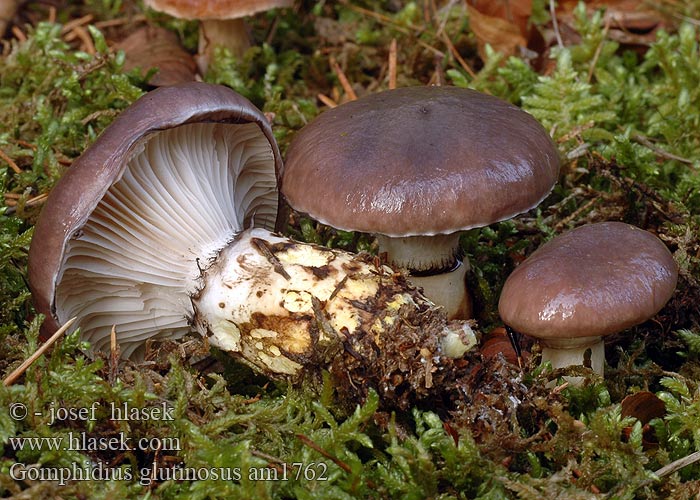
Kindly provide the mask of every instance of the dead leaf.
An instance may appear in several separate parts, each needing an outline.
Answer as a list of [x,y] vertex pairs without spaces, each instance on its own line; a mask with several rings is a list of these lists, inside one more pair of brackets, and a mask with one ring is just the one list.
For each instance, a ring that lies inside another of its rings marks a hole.
[[[483,341],[479,349],[479,351],[485,360],[489,360],[495,357],[500,353],[502,353],[506,361],[511,364],[517,366],[518,364],[518,358],[504,327],[498,327],[493,329]],[[528,357],[530,353],[523,353],[524,357]]]
[[5,32],[12,21],[19,7],[19,0],[0,0],[0,39],[4,36]]
[[621,403],[621,412],[622,416],[630,416],[639,420],[642,424],[646,424],[654,418],[661,418],[666,412],[665,404],[662,400],[652,393],[648,391],[639,391],[639,392],[626,396]]
[[157,73],[151,77],[148,83],[154,86],[163,86],[192,81],[196,79],[196,64],[193,57],[182,48],[176,35],[172,32],[156,26],[147,26],[137,30],[114,47],[125,51],[126,59],[124,67],[128,71],[135,68],[140,68],[143,75],[153,68],[159,69]]
[[[654,41],[658,30],[665,27],[667,23],[662,14],[645,3],[637,0],[593,0],[585,2],[587,14],[591,15],[598,10],[604,10],[603,24],[609,27],[608,37],[624,45],[647,45]],[[578,0],[563,0],[558,3],[556,13],[558,22],[563,25],[573,26],[574,15],[573,13],[579,2]]]
[[527,39],[530,29],[530,25],[529,21],[532,13],[532,0],[472,0],[467,3],[482,14],[492,17],[500,18],[517,27],[521,35]]
[[520,27],[512,22],[501,17],[482,13],[475,7],[469,4],[467,6],[469,14],[470,27],[477,39],[478,49],[479,54],[483,61],[486,57],[485,50],[485,45],[489,44],[495,51],[503,53],[507,55],[515,55],[519,47],[527,47],[527,38],[521,31]]

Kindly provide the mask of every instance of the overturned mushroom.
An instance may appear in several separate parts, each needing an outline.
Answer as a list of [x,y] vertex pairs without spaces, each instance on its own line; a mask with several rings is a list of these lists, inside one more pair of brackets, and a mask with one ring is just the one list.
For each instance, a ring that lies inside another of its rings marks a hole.
[[582,226],[554,238],[536,251],[514,270],[505,283],[499,300],[499,310],[502,320],[516,331],[538,339],[542,346],[542,361],[550,361],[554,368],[586,364],[598,374],[603,375],[604,359],[603,337],[626,329],[650,319],[662,308],[672,295],[677,282],[677,266],[670,252],[658,238],[648,232],[622,222],[605,222]]
[[[139,356],[147,338],[179,338],[194,327],[214,345],[236,355],[269,376],[298,375],[304,366],[320,366],[357,338],[376,337],[377,344],[388,327],[403,324],[406,312],[435,309],[412,288],[394,276],[392,271],[351,254],[294,242],[269,233],[275,223],[278,196],[275,177],[281,160],[268,123],[258,109],[228,88],[201,83],[192,83],[158,89],[141,98],[118,117],[66,173],[53,190],[36,227],[30,251],[29,276],[37,309],[47,317],[44,326],[47,333],[76,315],[83,336],[96,349],[108,349],[113,324],[124,356]],[[462,325],[451,326],[443,319],[434,326],[448,351],[473,341]]]
[[559,156],[551,138],[535,119],[517,107],[491,96],[456,87],[410,87],[374,94],[342,105],[323,113],[300,131],[289,146],[282,179],[282,193],[293,208],[337,229],[368,232],[378,235],[379,248],[393,264],[408,269],[415,284],[424,288],[427,296],[445,307],[450,317],[470,317],[465,284],[466,266],[460,262],[459,232],[510,218],[537,206],[553,187],[559,173]]

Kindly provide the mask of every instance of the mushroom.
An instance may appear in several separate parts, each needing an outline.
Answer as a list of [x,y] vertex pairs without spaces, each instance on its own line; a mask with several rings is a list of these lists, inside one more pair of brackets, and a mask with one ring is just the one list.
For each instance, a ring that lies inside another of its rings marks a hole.
[[282,194],[293,208],[335,228],[376,234],[380,252],[386,252],[390,263],[409,270],[412,282],[424,289],[427,297],[445,307],[451,318],[466,318],[471,314],[465,282],[466,264],[460,262],[459,232],[510,218],[537,206],[555,185],[559,170],[558,152],[549,135],[533,117],[516,107],[497,98],[470,90],[452,87],[409,87],[370,95],[324,112],[300,131],[289,146],[282,176]]
[[130,71],[137,69],[144,78],[154,69],[157,71],[149,76],[147,83],[154,87],[172,85],[185,82],[196,81],[197,66],[193,57],[180,44],[178,37],[173,31],[157,26],[147,26],[138,29],[114,46],[114,50],[123,50],[125,57],[123,71]]
[[[300,375],[304,366],[316,366],[338,353],[349,336],[380,335],[388,325],[399,324],[407,310],[423,310],[431,306],[412,289],[394,278],[391,268],[379,268],[354,254],[298,243],[272,234],[278,205],[277,174],[282,162],[269,125],[263,114],[248,101],[226,87],[194,82],[159,89],[147,94],[126,109],[75,162],[51,192],[37,224],[29,253],[29,280],[37,310],[46,316],[43,333],[47,335],[75,316],[83,338],[90,342],[93,350],[109,350],[112,327],[124,357],[139,358],[147,338],[179,338],[194,328],[214,345],[244,360],[269,376]],[[451,347],[456,337],[468,340],[465,333],[443,322],[440,330]]]
[[199,58],[198,62],[201,73],[205,73],[209,62],[213,56],[215,47],[220,46],[228,49],[235,56],[242,56],[250,46],[250,37],[243,18],[261,12],[273,9],[292,6],[294,0],[204,0],[200,1],[182,0],[144,0],[144,5],[158,12],[163,12],[173,17],[191,20],[201,20],[199,34]]
[[252,104],[226,87],[195,83],[162,88],[147,94],[122,113],[72,166],[55,186],[37,223],[29,255],[29,277],[36,308],[47,317],[43,329],[49,333],[73,316],[80,316],[81,329],[97,350],[107,348],[112,324],[118,324],[123,353],[128,356],[150,336],[177,338],[189,331],[187,317],[191,312],[190,296],[200,288],[198,263],[202,268],[239,232],[252,224],[273,230],[277,211],[276,169],[281,161],[268,121]]
[[[673,294],[677,280],[677,266],[667,247],[653,234],[633,226],[619,222],[604,222],[582,226],[554,238],[537,250],[515,269],[505,282],[499,301],[499,312],[503,322],[520,333],[539,339],[542,349],[542,360],[551,362],[553,368],[587,364],[596,373],[603,375],[604,365],[604,336],[621,331],[650,319],[663,307]],[[581,379],[571,378],[575,384]]]

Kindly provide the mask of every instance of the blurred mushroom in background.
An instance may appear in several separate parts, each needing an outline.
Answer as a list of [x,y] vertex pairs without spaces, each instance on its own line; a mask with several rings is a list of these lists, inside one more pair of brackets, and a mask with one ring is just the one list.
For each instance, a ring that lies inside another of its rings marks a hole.
[[197,67],[193,57],[181,46],[177,35],[173,32],[157,26],[146,26],[136,30],[113,47],[117,50],[123,50],[125,54],[124,70],[129,71],[136,68],[140,69],[142,75],[146,76],[150,70],[155,69],[155,73],[149,77],[148,84],[155,87],[179,84],[196,80]]
[[221,47],[226,48],[235,56],[241,57],[251,45],[250,35],[244,20],[245,17],[276,8],[292,7],[293,0],[204,0],[200,1],[186,0],[144,0],[144,5],[156,11],[162,12],[174,17],[191,20],[200,20],[199,28],[199,46],[197,62],[202,76],[206,73],[209,61],[213,58],[215,47]]

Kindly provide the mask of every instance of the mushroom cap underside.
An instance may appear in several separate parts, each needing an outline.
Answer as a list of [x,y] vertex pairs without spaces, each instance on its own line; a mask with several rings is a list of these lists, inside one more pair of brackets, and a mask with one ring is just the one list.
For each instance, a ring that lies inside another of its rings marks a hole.
[[[205,260],[246,224],[274,228],[277,206],[276,172],[282,163],[270,126],[262,113],[244,98],[226,87],[195,82],[157,89],[145,95],[124,111],[72,165],[52,190],[36,226],[29,254],[29,280],[36,309],[47,317],[42,332],[48,335],[75,313],[94,319],[101,330],[109,329],[111,318],[96,318],[107,309],[113,309],[115,321],[141,322],[143,332],[158,333],[164,320],[158,317],[164,307],[174,323],[184,324],[189,300],[184,294],[190,287],[198,256]],[[132,312],[141,318],[129,318]]]

